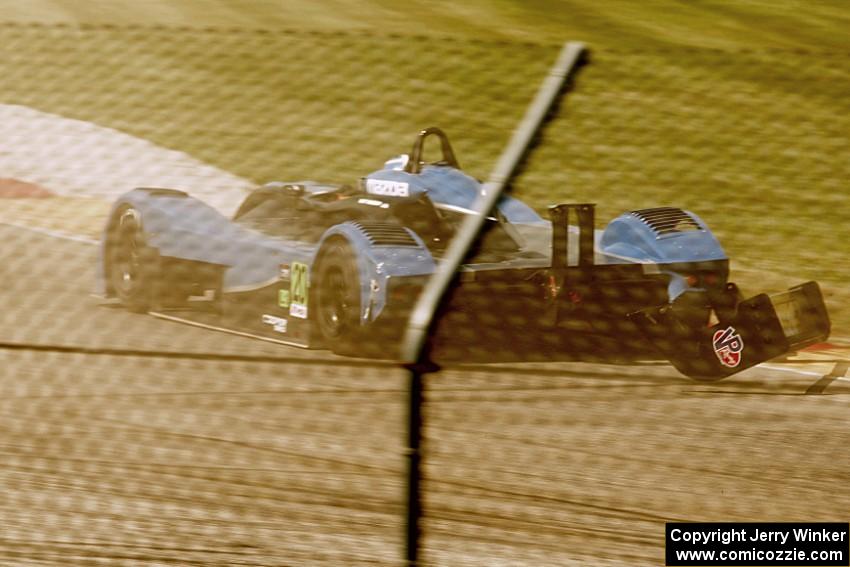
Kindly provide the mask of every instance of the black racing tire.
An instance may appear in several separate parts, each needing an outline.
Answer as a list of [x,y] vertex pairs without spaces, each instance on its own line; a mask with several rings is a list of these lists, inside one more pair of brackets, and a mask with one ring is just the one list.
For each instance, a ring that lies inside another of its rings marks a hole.
[[356,254],[346,240],[338,237],[324,245],[319,254],[314,274],[315,290],[313,299],[315,303],[313,316],[319,337],[327,348],[337,351],[348,351],[355,336],[359,332],[361,307],[359,272],[356,262]]
[[108,280],[112,291],[125,307],[133,312],[146,313],[153,308],[160,280],[161,259],[157,250],[148,246],[143,228],[141,212],[129,205],[125,205],[115,213],[109,236],[110,241],[107,247],[108,259]]

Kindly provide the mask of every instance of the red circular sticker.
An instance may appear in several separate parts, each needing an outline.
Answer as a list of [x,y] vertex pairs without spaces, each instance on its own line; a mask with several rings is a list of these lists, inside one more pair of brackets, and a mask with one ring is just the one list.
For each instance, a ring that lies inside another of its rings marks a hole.
[[744,344],[742,339],[736,331],[734,327],[730,326],[723,330],[719,330],[714,333],[712,342],[714,350],[718,358],[723,365],[732,368],[737,367],[741,361]]

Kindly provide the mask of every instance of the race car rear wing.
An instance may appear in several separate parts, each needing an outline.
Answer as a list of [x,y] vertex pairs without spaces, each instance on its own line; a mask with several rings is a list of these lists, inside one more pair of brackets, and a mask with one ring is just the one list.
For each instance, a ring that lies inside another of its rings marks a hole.
[[579,232],[578,237],[578,251],[576,265],[580,270],[570,270],[580,277],[588,277],[594,263],[595,204],[583,204],[560,204],[549,207],[549,214],[552,225],[552,268],[554,272],[565,272],[569,266],[569,253],[571,240],[569,228],[570,217],[575,216]]
[[830,331],[830,322],[819,286],[816,282],[808,282],[774,295],[760,294],[739,303],[733,314],[708,327],[685,326],[677,317],[674,310],[663,307],[644,310],[632,314],[631,318],[660,353],[666,357],[680,372],[693,378],[707,380],[720,379],[760,363],[826,340]]
[[[682,373],[697,379],[720,379],[765,361],[825,340],[829,336],[830,322],[820,289],[816,282],[808,282],[773,295],[760,294],[743,301],[736,286],[730,283],[720,292],[700,294],[701,309],[714,315],[698,323],[685,311],[670,303],[633,311],[627,315],[645,338]],[[553,319],[557,322],[562,304],[558,299],[564,290],[590,290],[605,281],[607,272],[612,266],[595,266],[594,232],[595,208],[593,204],[561,204],[549,208],[552,224],[552,259]],[[645,264],[617,265],[618,275],[633,278],[635,283],[649,277]],[[578,231],[577,254],[575,248],[575,229],[570,229],[569,222],[574,215]]]

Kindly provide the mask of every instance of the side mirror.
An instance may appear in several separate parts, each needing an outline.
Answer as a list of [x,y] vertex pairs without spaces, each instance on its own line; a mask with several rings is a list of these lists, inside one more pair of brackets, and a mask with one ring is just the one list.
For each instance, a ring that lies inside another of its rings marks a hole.
[[289,196],[296,196],[300,197],[304,194],[305,190],[304,186],[300,184],[285,183],[280,181],[274,181],[263,184],[261,188],[264,189],[273,191]]

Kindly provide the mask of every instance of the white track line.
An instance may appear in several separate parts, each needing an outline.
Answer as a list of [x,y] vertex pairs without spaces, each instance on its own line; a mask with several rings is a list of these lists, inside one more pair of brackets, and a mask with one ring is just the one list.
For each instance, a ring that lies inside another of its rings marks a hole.
[[784,367],[765,364],[761,364],[753,368],[757,368],[760,367],[766,369],[779,371],[814,377],[822,378],[825,374],[814,372],[801,370],[793,368],[788,368]]
[[835,381],[843,381],[850,382],[850,378],[843,376],[834,376],[830,373],[824,374],[814,372],[798,370],[793,368],[788,368],[770,365],[760,365],[766,369],[808,376],[823,379],[828,377],[833,379]]
[[0,221],[0,225],[9,226],[15,228],[37,233],[55,238],[73,241],[91,245],[99,244],[99,240],[71,234],[61,231],[31,226],[8,221]]
[[254,339],[262,340],[267,342],[306,349],[306,346],[294,342],[276,339],[246,332],[234,330],[224,327],[202,323],[176,316],[169,315],[159,312],[152,311],[148,313],[157,318],[201,328],[211,330],[222,332],[238,336]]

